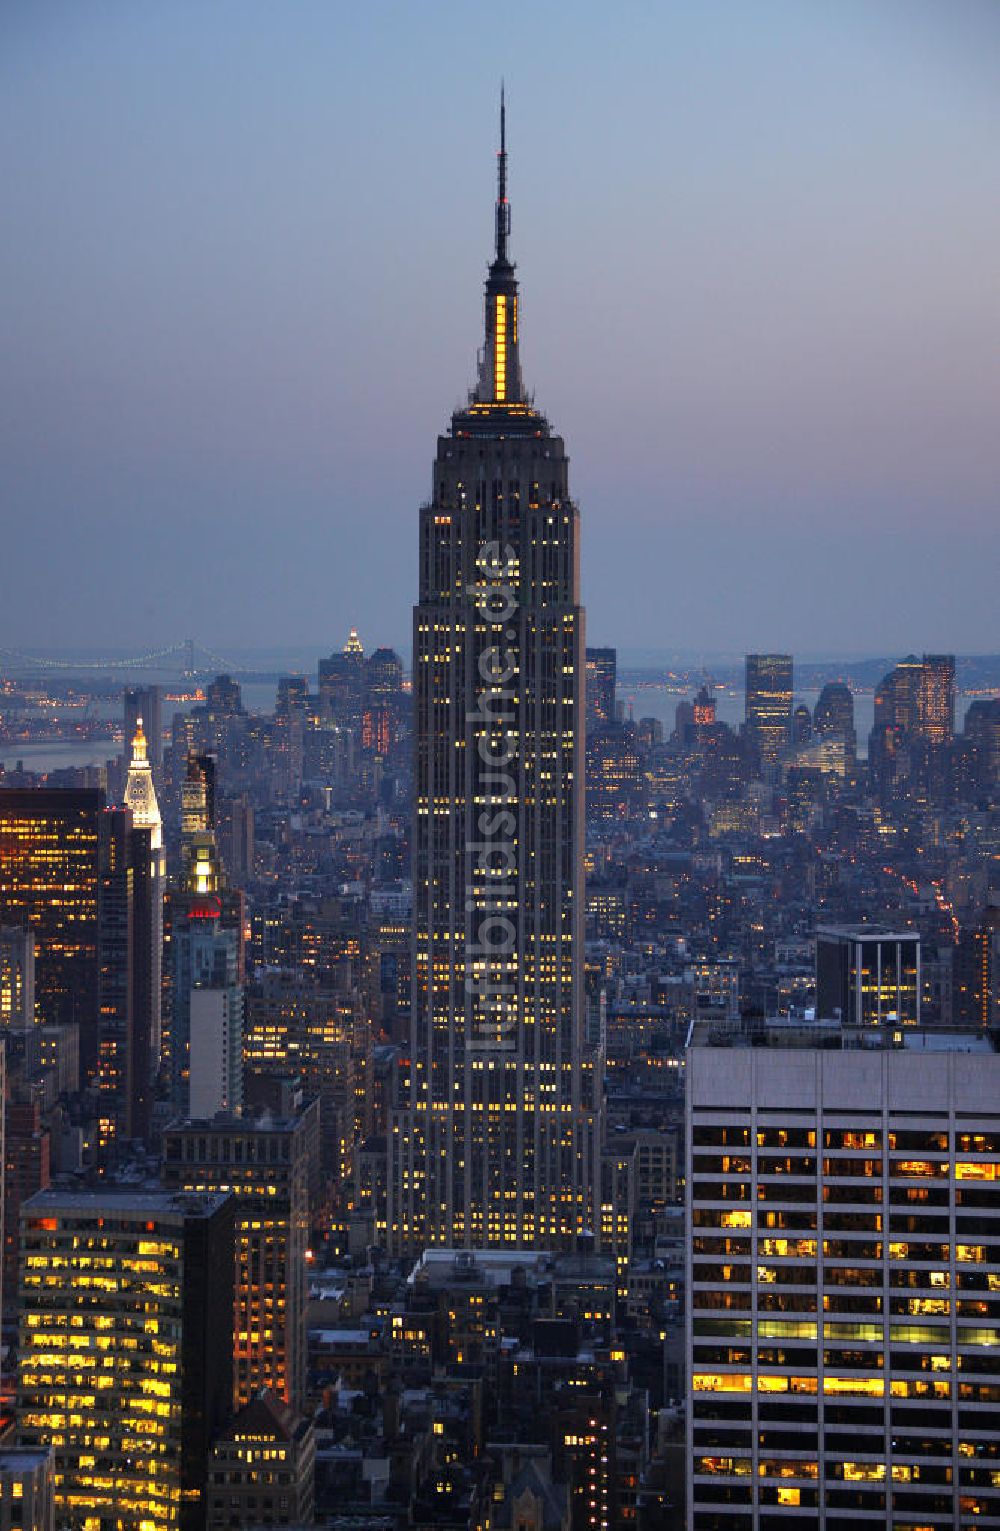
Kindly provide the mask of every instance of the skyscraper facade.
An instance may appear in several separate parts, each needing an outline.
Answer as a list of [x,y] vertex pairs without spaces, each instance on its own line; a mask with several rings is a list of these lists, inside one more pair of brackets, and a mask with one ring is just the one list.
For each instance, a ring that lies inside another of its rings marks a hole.
[[526,392],[521,378],[518,286],[508,252],[509,216],[502,106],[495,253],[486,284],[484,341],[476,387],[438,442],[431,501],[420,510],[420,598],[414,614],[415,813],[413,846],[415,950],[411,1045],[391,1126],[389,1242],[396,1249],[423,1245],[560,1247],[594,1225],[596,1085],[583,1045],[582,922],[584,642],[579,592],[578,510],[570,498],[566,449]]
[[1000,1212],[994,1187],[1000,1168],[1000,1058],[988,1036],[873,1030],[859,1047],[858,1033],[825,1021],[796,1028],[780,1021],[749,1045],[709,1046],[696,1032],[687,1062],[688,1262],[689,1320],[688,1523],[696,1531],[768,1531],[786,1526],[839,1531],[852,1525],[947,1528],[997,1524],[1000,1519],[996,1410],[1000,1387],[1000,1337],[995,1300]]
[[99,855],[104,797],[98,789],[0,788],[0,923],[33,929],[36,953],[35,986],[39,1018],[52,1024],[79,1023],[81,1072],[89,1079],[97,1065],[99,996],[98,919],[100,871]]
[[954,655],[924,654],[917,693],[917,731],[922,740],[933,748],[951,744],[954,734],[954,722],[956,667]]
[[295,1117],[277,1118],[267,1112],[254,1121],[221,1115],[212,1120],[173,1124],[163,1135],[163,1180],[166,1186],[175,1190],[233,1192],[236,1211],[234,1304],[231,1329],[234,1362],[233,1401],[237,1408],[247,1405],[262,1387],[269,1387],[297,1410],[303,1407],[306,1357],[306,1251],[309,1227],[309,1186],[318,1149],[319,1107],[314,1101]]
[[156,901],[163,896],[154,889],[152,829],[134,827],[130,809],[113,809],[102,814],[100,844],[99,920],[99,1012],[97,1032],[98,1051],[95,1081],[99,1094],[98,1137],[102,1145],[114,1138],[146,1138],[149,1130],[152,1079],[155,1071],[152,1049],[154,1009],[158,1008],[159,949]]
[[217,851],[214,823],[214,761],[190,756],[182,796],[181,886],[170,890],[166,905],[169,988],[169,1023],[162,1053],[169,1074],[171,1102],[178,1117],[191,1115],[192,995],[196,990],[212,992],[216,1000],[199,1005],[203,1041],[216,1061],[227,1066],[217,1079],[229,1109],[238,1106],[231,1087],[236,1078],[231,1069],[239,1055],[242,1025],[243,943],[243,900],[241,892],[228,889]]
[[793,661],[791,655],[777,654],[748,654],[746,658],[745,701],[746,729],[758,751],[762,767],[773,767],[778,763],[791,738]]
[[22,1030],[33,1025],[35,1021],[35,940],[32,930],[19,926],[0,926],[0,1027],[11,1027]]
[[147,1531],[204,1531],[208,1455],[212,1437],[228,1415],[232,1402],[233,1202],[229,1196],[107,1191],[101,1193],[47,1190],[23,1206],[18,1396],[20,1437],[25,1445],[54,1448],[56,1507],[60,1526],[137,1528]]

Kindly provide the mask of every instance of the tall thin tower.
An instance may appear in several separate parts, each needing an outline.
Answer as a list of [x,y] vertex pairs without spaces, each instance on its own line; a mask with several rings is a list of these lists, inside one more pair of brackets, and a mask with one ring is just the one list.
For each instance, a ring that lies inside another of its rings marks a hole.
[[414,980],[410,1055],[402,1072],[390,1143],[389,1244],[395,1251],[429,1245],[571,1247],[579,1234],[593,1228],[599,1137],[597,1069],[584,1052],[582,1014],[584,633],[579,595],[578,512],[569,495],[567,453],[523,388],[519,354],[518,285],[508,251],[510,227],[503,95],[494,254],[485,289],[485,333],[476,386],[438,443],[431,502],[420,509],[419,602],[414,611],[416,790],[414,833]]
[[153,1075],[159,1070],[161,1045],[162,956],[163,950],[163,906],[166,877],[166,858],[162,838],[162,822],[157,800],[142,717],[138,716],[136,726],[124,797],[125,804],[132,812],[134,827],[150,830],[150,869],[151,926],[148,936],[151,943],[149,997],[149,1058]]

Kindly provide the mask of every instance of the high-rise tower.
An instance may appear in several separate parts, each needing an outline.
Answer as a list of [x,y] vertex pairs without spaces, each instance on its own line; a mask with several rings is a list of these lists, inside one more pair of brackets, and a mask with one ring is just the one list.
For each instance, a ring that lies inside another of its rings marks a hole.
[[745,705],[746,729],[759,753],[761,765],[766,769],[776,767],[791,739],[793,656],[782,654],[748,654],[746,658]]
[[166,878],[166,859],[162,836],[162,825],[142,717],[137,717],[125,792],[125,804],[131,811],[135,829],[148,829],[150,833],[150,887],[151,927],[149,933],[151,970],[149,996],[150,1022],[149,1051],[150,1065],[154,1074],[158,1070],[161,1046],[161,1009],[163,930],[163,906]]
[[419,1245],[565,1247],[593,1226],[598,1114],[595,1072],[583,1045],[582,901],[584,638],[579,592],[578,512],[570,497],[565,446],[527,396],[520,376],[518,286],[510,258],[504,112],[502,97],[495,254],[485,287],[485,337],[476,386],[438,444],[431,501],[420,509],[420,597],[414,613],[414,694],[416,750],[414,849],[414,979],[410,1049],[391,1132],[389,1240],[395,1250]]

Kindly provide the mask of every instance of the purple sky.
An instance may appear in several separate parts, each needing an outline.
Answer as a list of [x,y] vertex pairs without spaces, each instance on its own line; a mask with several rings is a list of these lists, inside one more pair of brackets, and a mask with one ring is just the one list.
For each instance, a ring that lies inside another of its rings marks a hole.
[[0,10],[0,172],[6,195],[0,258],[0,506],[3,582],[0,645],[104,645],[127,652],[191,635],[208,646],[339,645],[353,623],[368,641],[407,646],[416,582],[417,506],[428,491],[435,439],[472,380],[491,237],[497,87],[507,77],[513,238],[522,286],[524,375],[572,454],[571,482],[584,517],[583,569],[590,641],[631,649],[995,652],[1000,472],[1000,7],[995,0],[706,0],[693,4],[327,4],[178,0],[163,5],[7,0]]

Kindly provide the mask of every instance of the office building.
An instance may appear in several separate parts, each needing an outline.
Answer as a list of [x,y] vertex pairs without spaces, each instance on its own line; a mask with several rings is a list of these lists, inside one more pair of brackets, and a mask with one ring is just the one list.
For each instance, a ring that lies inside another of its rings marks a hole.
[[1000,782],[1000,698],[974,700],[965,714],[963,746],[966,752],[974,789],[990,791]]
[[366,690],[365,659],[363,646],[356,630],[352,628],[342,651],[320,661],[318,667],[318,685],[321,717],[347,727],[354,727],[359,724]]
[[4,1322],[12,1320],[16,1317],[20,1228],[20,1209],[25,1202],[50,1184],[51,1140],[49,1128],[42,1122],[43,1084],[12,1080],[9,1085],[3,1121],[4,1165],[2,1219],[3,1256],[1,1290]]
[[587,816],[590,821],[620,822],[632,819],[644,811],[643,770],[645,754],[640,745],[635,724],[613,723],[587,740],[585,758]]
[[912,931],[896,932],[874,925],[820,926],[816,933],[816,1014],[819,1019],[841,1019],[848,1026],[893,1025],[920,1025],[921,977],[921,946],[919,934]]
[[198,893],[215,892],[219,885],[220,871],[217,859],[215,833],[216,762],[213,756],[189,751],[187,759],[185,776],[181,785],[181,861],[182,881],[189,891]]
[[745,664],[745,714],[746,730],[758,753],[763,768],[775,767],[791,740],[793,659],[791,655],[777,654],[747,654]]
[[255,810],[248,794],[244,792],[235,797],[224,799],[220,805],[218,839],[220,857],[230,885],[244,889],[253,878],[255,855]]
[[56,1531],[55,1515],[54,1460],[51,1450],[26,1448],[8,1445],[0,1449],[0,1531]]
[[130,809],[105,811],[101,824],[98,942],[99,978],[98,1059],[94,1080],[98,1093],[98,1141],[105,1146],[114,1138],[145,1139],[149,1135],[152,1085],[155,1072],[153,1038],[158,1028],[160,954],[158,908],[163,883],[155,879],[156,854],[152,847],[153,829],[134,827]]
[[[0,788],[0,924],[29,932],[34,941],[34,1013],[48,1027],[78,1027],[81,1082],[99,1089],[100,1141],[116,1136],[143,1137],[148,1127],[152,1041],[159,990],[158,896],[154,886],[153,827],[136,828],[131,810],[105,810],[103,793],[97,789]],[[25,1017],[31,1001],[32,959],[15,934],[0,945],[0,1004]]]
[[854,700],[850,688],[841,681],[824,684],[813,712],[813,725],[815,733],[822,739],[834,736],[844,740],[848,760],[854,761],[857,745],[854,718]]
[[18,1412],[19,1437],[24,1446],[54,1449],[57,1523],[89,1528],[124,1527],[140,1531],[204,1531],[207,1466],[211,1440],[227,1416],[232,1400],[233,1202],[225,1195],[177,1195],[161,1192],[65,1192],[50,1189],[31,1199],[22,1212]]
[[202,1042],[208,1044],[207,1032],[213,1017],[225,1010],[227,1025],[242,1023],[240,933],[226,916],[226,904],[221,894],[172,894],[169,901],[172,974],[170,1043],[171,1097],[175,1112],[181,1117],[191,1114],[193,997],[198,990],[217,996],[214,1011],[207,1001],[200,1003],[198,1012],[202,1022]]
[[380,647],[372,652],[365,664],[366,684],[368,699],[374,706],[390,706],[399,700],[403,690],[403,664],[398,654],[390,648]]
[[[153,884],[152,828],[135,828],[130,810],[105,810],[103,793],[97,789],[0,788],[0,922],[6,930],[28,930],[34,941],[34,1014],[46,1026],[78,1028],[81,1082],[100,1091],[101,1141],[116,1135],[145,1136],[149,1104],[152,1036],[158,991],[159,944],[156,933],[157,896]],[[16,935],[5,935],[0,953],[0,1004],[26,1019],[31,999],[31,957]]]
[[232,1191],[236,1200],[236,1242],[234,1403],[237,1408],[247,1405],[263,1387],[270,1388],[297,1412],[302,1408],[305,1379],[306,1331],[306,1254],[309,1224],[309,1190],[318,1153],[319,1109],[315,1101],[293,1118],[277,1118],[266,1112],[253,1121],[224,1117],[173,1125],[164,1132],[162,1178],[167,1187],[197,1191]]
[[1000,1029],[1000,885],[994,883],[988,888],[986,905],[976,928],[970,932],[965,945],[971,948],[971,971],[968,984],[969,994],[964,1008],[969,1020],[984,1028]]
[[35,940],[33,931],[23,927],[0,926],[0,1027],[22,1030],[35,1024]]
[[414,616],[415,813],[413,835],[415,956],[410,1049],[390,1130],[390,1246],[397,1250],[421,1245],[571,1247],[582,1229],[594,1228],[596,1080],[583,1039],[583,614],[579,602],[578,511],[570,497],[566,448],[531,402],[521,379],[518,283],[509,256],[504,130],[501,124],[495,254],[485,287],[485,338],[477,384],[438,442],[431,499],[420,511],[420,597]]
[[196,985],[190,993],[190,1055],[189,1112],[196,1119],[210,1118],[220,1112],[240,1114],[243,1098],[243,1068],[242,1045],[243,1019],[243,990],[235,980],[231,984],[216,986]]
[[104,797],[99,789],[0,788],[0,925],[29,927],[35,936],[35,984],[38,1019],[50,1024],[76,1023],[80,1029],[80,1060],[85,1079],[95,1076],[98,1051],[99,984],[98,919],[102,825]]
[[210,1483],[206,1531],[242,1531],[251,1526],[305,1526],[314,1524],[315,1431],[311,1422],[297,1419],[290,1409],[269,1390],[262,1390],[223,1430],[213,1444],[209,1473]]
[[244,975],[244,902],[241,892],[229,889],[217,850],[214,823],[214,761],[190,756],[182,789],[181,886],[168,891],[165,906],[169,986],[169,1020],[161,1049],[169,1080],[172,1105],[179,1118],[191,1116],[192,996],[196,990],[211,991],[216,999],[199,1001],[200,1041],[221,1068],[225,1041],[226,1075],[215,1073],[201,1104],[232,1096],[231,1110],[237,1107],[235,1028],[242,1026],[242,987]]
[[227,674],[220,674],[207,686],[205,705],[207,711],[213,718],[232,718],[242,715],[243,711],[242,697],[240,684]]
[[692,721],[696,738],[703,738],[706,731],[714,729],[717,723],[717,706],[716,699],[704,684],[699,690],[692,705]]
[[358,1095],[363,1095],[371,1064],[371,1029],[367,1015],[347,996],[288,979],[287,974],[265,974],[247,991],[243,1038],[243,1055],[247,1095],[259,1096],[267,1079],[295,1078],[301,1081],[307,1098],[319,1101],[321,1169],[342,1184],[350,1177],[358,1128]]
[[586,726],[588,735],[608,726],[616,721],[616,696],[617,652],[615,648],[588,648],[585,652],[585,692]]
[[[0,1245],[3,1245],[6,1234],[6,1221],[10,1214],[8,1199],[8,1189],[6,1147],[7,1115],[7,1057],[5,1045],[0,1041],[0,1119],[0,1164],[3,1168],[3,1194],[0,1198]],[[0,1314],[3,1310],[3,1301],[5,1294],[2,1288],[2,1269],[0,1269]]]
[[865,1524],[930,1530],[1000,1524],[1000,1445],[995,1424],[1000,1385],[1000,1325],[994,1296],[1000,1277],[1000,1062],[991,1039],[975,1034],[852,1030],[834,1022],[776,1023],[750,1045],[704,1046],[697,1034],[687,1056],[687,1197],[691,1236],[687,1267],[689,1300],[688,1521],[692,1531],[768,1531],[784,1526],[836,1531]]
[[898,664],[880,680],[876,687],[874,701],[874,718],[868,749],[869,770],[874,790],[884,797],[892,794],[898,783],[906,782],[911,770],[910,746],[916,741],[923,666],[916,656],[911,655]]
[[917,733],[926,745],[939,748],[951,744],[954,736],[955,687],[956,677],[955,655],[923,655],[917,691]]

